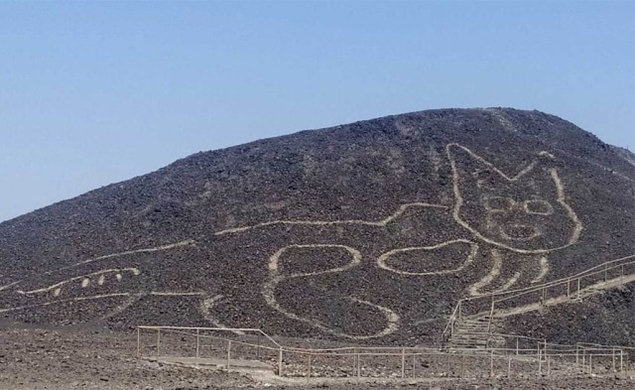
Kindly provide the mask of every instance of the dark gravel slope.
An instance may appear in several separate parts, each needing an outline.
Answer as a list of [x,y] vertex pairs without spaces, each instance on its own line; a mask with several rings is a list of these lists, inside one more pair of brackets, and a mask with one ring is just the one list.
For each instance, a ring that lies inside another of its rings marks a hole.
[[[150,174],[102,188],[0,224],[0,315],[20,321],[60,324],[101,322],[116,328],[146,323],[259,327],[272,334],[408,343],[436,338],[459,298],[503,288],[518,273],[512,288],[529,286],[535,280],[553,280],[609,260],[635,253],[635,167],[626,152],[610,146],[568,122],[546,113],[508,109],[448,109],[409,113],[254,142],[226,149],[195,154]],[[620,304],[600,314],[608,319],[628,306]],[[619,322],[631,317],[615,316]],[[497,276],[486,280],[497,269]]]

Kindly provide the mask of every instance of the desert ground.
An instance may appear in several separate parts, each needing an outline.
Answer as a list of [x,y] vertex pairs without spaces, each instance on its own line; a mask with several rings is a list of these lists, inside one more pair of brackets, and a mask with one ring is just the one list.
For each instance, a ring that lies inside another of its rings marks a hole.
[[635,389],[635,380],[615,376],[582,376],[564,379],[534,378],[513,379],[501,378],[472,378],[459,380],[443,378],[397,381],[389,381],[379,378],[371,379],[326,381],[317,377],[309,381],[303,378],[278,378],[272,373],[227,372],[221,369],[206,369],[165,364],[136,358],[136,332],[113,331],[101,328],[61,328],[43,327],[14,323],[3,323],[0,329],[0,389],[13,390],[117,389],[172,390],[260,388],[305,389],[330,388],[335,390],[372,388],[379,389],[405,388],[438,390],[455,389],[546,389]]

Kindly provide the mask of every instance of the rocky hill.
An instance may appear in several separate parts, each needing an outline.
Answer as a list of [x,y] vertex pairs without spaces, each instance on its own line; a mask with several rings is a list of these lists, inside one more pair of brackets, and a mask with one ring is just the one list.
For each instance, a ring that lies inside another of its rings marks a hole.
[[[102,188],[0,224],[0,315],[14,320],[49,324],[100,323],[116,328],[143,324],[259,327],[272,334],[387,343],[412,343],[438,337],[458,299],[523,287],[566,276],[619,257],[635,254],[635,155],[606,144],[567,121],[541,112],[495,108],[434,110],[398,115],[259,141],[226,149],[197,153],[150,174]],[[629,309],[629,304],[617,304],[597,315],[627,320],[616,313]]]

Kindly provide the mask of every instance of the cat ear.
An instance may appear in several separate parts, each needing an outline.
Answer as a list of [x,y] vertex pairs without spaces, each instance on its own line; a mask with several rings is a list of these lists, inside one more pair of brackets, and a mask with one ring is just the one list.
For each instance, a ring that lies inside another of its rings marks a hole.
[[447,145],[446,149],[452,168],[455,180],[461,179],[461,182],[465,183],[469,182],[480,187],[485,183],[493,184],[504,179],[505,175],[492,164],[477,155],[467,148],[455,143]]
[[556,165],[556,158],[550,153],[545,151],[539,152],[533,160],[523,168],[515,172],[505,173],[488,161],[479,156],[467,148],[458,144],[448,144],[447,149],[448,157],[451,163],[454,175],[464,179],[473,178],[477,183],[501,181],[516,181],[526,175],[539,175]]

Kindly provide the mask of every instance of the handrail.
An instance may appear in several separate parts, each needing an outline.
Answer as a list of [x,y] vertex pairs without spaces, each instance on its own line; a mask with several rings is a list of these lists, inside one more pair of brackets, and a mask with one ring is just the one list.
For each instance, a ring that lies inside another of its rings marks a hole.
[[281,348],[282,346],[278,343],[270,336],[260,329],[258,328],[239,328],[199,327],[175,326],[160,326],[140,325],[136,327],[139,329],[151,329],[155,330],[159,329],[186,330],[192,330],[219,331],[242,332],[254,332],[259,333],[262,335],[278,347]]
[[[456,313],[460,306],[465,302],[471,302],[479,300],[491,300],[493,306],[496,302],[502,302],[538,291],[544,290],[549,288],[571,283],[572,280],[580,280],[627,265],[635,264],[635,254],[608,261],[573,275],[537,285],[519,289],[497,292],[480,296],[463,298],[459,300],[442,334],[445,340],[448,330],[456,321]],[[482,315],[487,315],[491,318],[493,314],[491,306],[489,310],[480,312],[473,314],[473,316]],[[502,297],[497,300],[496,297]]]
[[574,280],[582,280],[589,277],[604,273],[609,270],[612,270],[625,265],[635,264],[635,260],[626,263],[615,265],[590,273],[579,274],[575,276],[565,279],[557,281],[547,286],[543,287],[535,287],[530,290],[523,291],[519,294],[514,295],[495,300],[494,302],[501,302],[521,296],[534,292],[539,291],[551,287],[561,286]]

